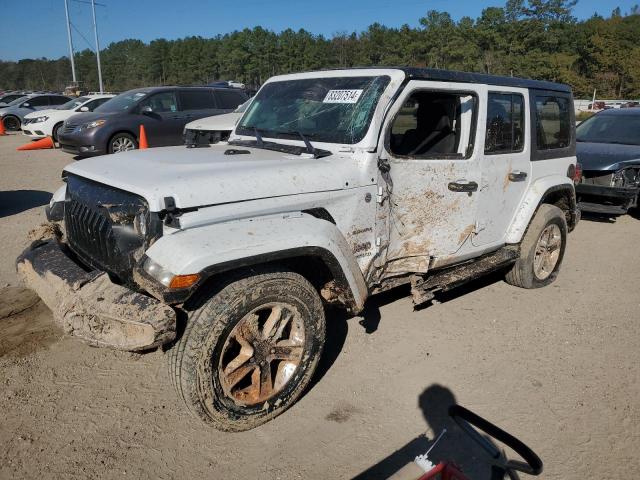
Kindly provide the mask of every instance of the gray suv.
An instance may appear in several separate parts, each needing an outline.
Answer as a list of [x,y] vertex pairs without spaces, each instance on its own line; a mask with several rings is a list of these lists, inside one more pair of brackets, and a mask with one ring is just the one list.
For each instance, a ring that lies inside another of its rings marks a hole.
[[153,147],[176,145],[182,144],[182,135],[185,124],[199,118],[231,112],[248,98],[243,90],[228,88],[194,87],[154,87],[136,89],[125,92],[104,103],[93,112],[73,116],[66,120],[58,134],[59,143],[64,151],[82,157],[99,155],[137,149],[138,145],[140,126],[144,125],[149,145]]
[[30,113],[39,110],[54,108],[68,102],[71,98],[66,96],[54,94],[32,94],[17,99],[13,101],[7,106],[0,109],[0,120],[4,123],[4,127],[8,130],[16,131],[20,129],[25,116]]

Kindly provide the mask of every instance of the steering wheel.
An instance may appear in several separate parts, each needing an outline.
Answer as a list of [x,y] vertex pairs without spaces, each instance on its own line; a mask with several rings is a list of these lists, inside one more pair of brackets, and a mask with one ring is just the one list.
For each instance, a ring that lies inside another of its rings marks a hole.
[[535,452],[522,442],[508,433],[481,417],[461,406],[457,405],[452,405],[449,409],[449,415],[459,426],[495,460],[501,458],[501,452],[495,445],[480,434],[476,428],[513,449],[524,461],[508,460],[504,463],[503,467],[509,475],[511,471],[516,471],[535,476],[539,475],[543,470],[543,464],[541,460]]

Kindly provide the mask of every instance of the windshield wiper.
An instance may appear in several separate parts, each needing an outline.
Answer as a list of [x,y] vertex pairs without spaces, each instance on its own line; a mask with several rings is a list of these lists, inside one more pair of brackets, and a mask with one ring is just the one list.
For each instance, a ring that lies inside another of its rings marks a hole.
[[257,127],[253,126],[254,135],[256,138],[258,147],[261,148],[264,146],[264,142],[261,134]]

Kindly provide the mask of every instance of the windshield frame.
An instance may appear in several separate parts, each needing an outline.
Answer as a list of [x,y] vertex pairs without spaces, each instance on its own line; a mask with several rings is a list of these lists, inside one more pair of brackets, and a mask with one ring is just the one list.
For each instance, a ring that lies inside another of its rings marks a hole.
[[640,131],[638,135],[638,139],[636,143],[629,143],[618,141],[615,139],[610,138],[604,139],[595,138],[591,139],[580,139],[580,130],[584,129],[584,126],[600,120],[602,118],[610,117],[618,122],[623,122],[625,118],[634,117],[638,119],[637,122],[640,122],[640,115],[634,114],[625,114],[621,113],[619,114],[604,114],[606,115],[596,114],[587,119],[576,126],[576,142],[581,143],[613,144],[635,146],[640,146]]
[[[70,100],[66,103],[58,106],[59,107],[55,107],[56,110],[64,110],[62,111],[73,110],[81,106],[86,103],[90,100],[90,97],[82,96],[80,97],[74,98]],[[69,107],[65,106],[69,105]]]
[[[362,68],[360,69],[332,70],[310,72],[277,76],[269,79],[252,99],[258,98],[262,90],[271,83],[283,81],[333,79],[348,77],[389,77],[378,98],[375,106],[371,110],[368,126],[363,130],[363,135],[357,142],[349,143],[332,142],[317,138],[312,132],[304,131],[304,135],[309,139],[314,146],[320,144],[327,148],[332,145],[342,145],[352,148],[364,149],[369,151],[377,148],[379,137],[379,132],[382,127],[384,112],[389,106],[394,94],[403,83],[406,78],[405,72],[399,69],[389,68]],[[251,108],[252,103],[240,119],[230,137],[230,141],[241,139],[255,139],[254,131],[240,127]],[[304,143],[297,132],[292,132],[274,137],[271,132],[259,131],[264,138],[277,139],[279,143],[296,145]]]

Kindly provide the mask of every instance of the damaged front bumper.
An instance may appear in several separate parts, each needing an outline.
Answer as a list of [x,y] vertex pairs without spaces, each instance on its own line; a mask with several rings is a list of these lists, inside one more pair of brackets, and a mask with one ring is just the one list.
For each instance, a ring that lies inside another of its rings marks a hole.
[[176,337],[176,313],[171,307],[155,299],[112,282],[107,274],[101,271],[88,271],[72,258],[65,245],[54,238],[36,241],[19,256],[16,262],[17,271],[27,286],[35,291],[52,311],[56,321],[60,323],[66,333],[80,338],[92,345],[131,351],[147,350],[169,342]]

